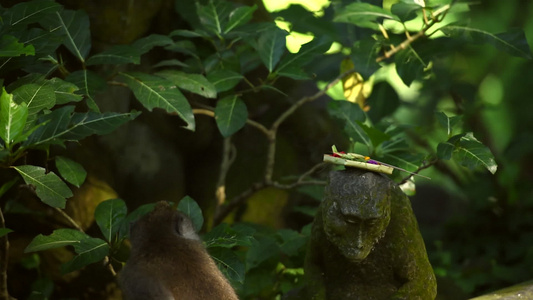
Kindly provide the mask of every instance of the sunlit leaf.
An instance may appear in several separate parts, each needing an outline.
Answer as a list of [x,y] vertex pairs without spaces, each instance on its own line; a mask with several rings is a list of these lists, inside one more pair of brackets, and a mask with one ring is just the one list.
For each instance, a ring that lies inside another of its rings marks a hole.
[[166,78],[180,88],[189,91],[207,98],[216,98],[217,94],[215,86],[210,82],[201,74],[195,74],[185,73],[180,71],[170,70],[166,70],[156,73],[156,75]]
[[100,203],[95,210],[95,220],[99,227],[103,235],[108,242],[112,242],[115,234],[118,232],[123,221],[126,217],[127,212],[127,208],[125,202],[120,199],[112,199]]
[[151,75],[135,72],[137,73],[120,73],[128,86],[132,91],[138,100],[150,111],[154,108],[159,108],[163,109],[169,113],[176,113],[180,118],[186,122],[186,129],[193,130],[195,129],[195,122],[191,107],[187,100],[179,90],[175,84],[166,79]]
[[35,188],[35,192],[42,202],[50,206],[60,208],[64,208],[66,203],[66,198],[72,197],[72,192],[64,182],[53,172],[46,173],[45,168],[29,165],[25,165],[21,166],[15,166],[14,168],[23,178],[25,182]]
[[89,237],[88,235],[84,233],[77,230],[71,229],[56,229],[53,233],[47,236],[40,234],[35,237],[29,245],[25,248],[24,253],[40,251],[62,247],[67,246],[71,246],[80,242],[80,241]]
[[245,104],[241,99],[236,96],[229,96],[218,101],[215,110],[215,119],[218,127],[221,133],[225,137],[230,136],[242,128],[246,123],[248,117],[248,113],[247,108]]
[[183,197],[178,204],[178,210],[186,214],[191,219],[194,228],[196,232],[199,232],[203,226],[204,220],[201,208],[199,206],[195,200],[188,196]]
[[259,37],[257,44],[257,51],[261,60],[270,72],[272,72],[279,61],[282,55],[286,51],[285,42],[286,32],[278,28],[264,32]]
[[34,121],[37,117],[38,113],[43,110],[52,108],[56,103],[56,97],[53,88],[47,85],[46,82],[42,82],[39,84],[26,84],[14,90],[13,94],[15,102],[20,103],[25,103],[28,108],[28,121]]
[[350,23],[360,27],[363,27],[373,29],[377,29],[378,27],[377,23],[384,19],[389,19],[394,20],[398,18],[386,10],[380,7],[366,3],[359,2],[355,2],[348,5],[338,12],[332,21],[339,22]]
[[83,166],[78,163],[67,158],[62,156],[56,156],[55,163],[60,175],[68,182],[72,184],[78,188],[85,180],[87,173],[83,167]]
[[26,103],[17,104],[13,99],[13,95],[6,92],[5,88],[2,88],[2,92],[0,96],[0,136],[9,150],[11,144],[21,135],[26,123],[28,115],[28,108]]
[[480,29],[463,26],[453,25],[448,25],[441,28],[440,29],[444,34],[471,42],[475,44],[484,43],[490,44],[500,51],[503,51],[515,56],[530,59],[532,58],[531,51],[523,30],[519,29],[511,30],[510,31],[498,34],[494,34]]
[[239,7],[233,10],[229,15],[229,20],[223,33],[227,33],[237,27],[247,23],[252,19],[253,13],[257,8],[257,5],[254,5],[250,7],[246,6]]
[[98,53],[92,56],[88,59],[86,64],[89,65],[110,64],[119,65],[131,63],[134,64],[140,64],[140,60],[141,52],[136,48],[132,46],[126,45],[117,45]]
[[236,86],[243,78],[242,74],[228,70],[222,69],[220,70],[216,70],[212,72],[207,75],[207,79],[212,83],[213,83],[215,87],[217,92],[221,92],[229,90]]
[[0,38],[0,57],[14,57],[22,55],[35,55],[35,49],[33,45],[24,45],[24,43],[20,43],[17,38],[10,35],[2,35]]

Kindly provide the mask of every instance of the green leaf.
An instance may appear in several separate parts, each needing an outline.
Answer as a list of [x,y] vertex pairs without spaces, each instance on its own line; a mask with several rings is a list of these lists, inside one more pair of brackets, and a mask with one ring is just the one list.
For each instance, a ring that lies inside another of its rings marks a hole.
[[260,58],[269,71],[272,72],[279,61],[282,55],[285,51],[285,38],[287,33],[283,30],[276,28],[276,29],[264,32],[260,36],[257,42],[257,46],[256,50],[258,53]]
[[303,235],[296,231],[289,229],[281,229],[276,233],[281,238],[283,242],[280,246],[281,251],[289,256],[296,256],[301,253],[305,251],[308,238],[307,236]]
[[94,100],[95,94],[103,90],[108,86],[105,80],[94,72],[87,70],[80,70],[69,74],[65,80],[74,84],[81,89],[77,92],[87,96],[87,104],[89,108],[93,111],[99,112],[99,109]]
[[141,52],[136,48],[132,46],[126,45],[116,45],[102,52],[96,54],[90,57],[87,61],[86,65],[93,65],[108,64],[119,65],[132,63],[133,64],[140,64],[140,60]]
[[151,35],[141,38],[135,41],[132,45],[133,48],[137,49],[137,50],[141,55],[146,53],[148,52],[153,48],[158,46],[161,47],[171,45],[173,42],[173,40],[167,36],[156,34],[151,34]]
[[60,175],[68,182],[72,184],[78,188],[85,181],[87,173],[83,167],[83,166],[78,163],[67,158],[62,156],[56,156],[55,163]]
[[19,3],[11,7],[3,17],[3,21],[7,24],[13,26],[17,26],[26,25],[40,21],[45,16],[53,13],[59,11],[62,7],[61,5],[53,1],[45,0],[39,1],[31,1]]
[[317,55],[325,53],[330,47],[331,43],[326,40],[315,39],[310,42],[303,45],[300,49],[298,53],[284,56],[279,63],[275,73],[280,73],[285,71],[285,69],[293,70],[296,68],[300,68],[312,62],[314,57]]
[[235,282],[244,283],[245,273],[246,270],[245,265],[237,255],[231,249],[223,248],[210,248],[209,253],[217,265],[219,269],[231,282]]
[[10,180],[4,183],[0,186],[0,198],[14,185],[16,184],[19,179],[19,178],[15,176]]
[[195,122],[191,107],[187,100],[175,85],[166,79],[142,73],[136,73],[120,73],[128,86],[132,91],[138,100],[150,111],[154,108],[159,108],[163,109],[169,113],[176,113],[180,118],[186,122],[186,128],[190,130],[194,131],[195,127]]
[[355,142],[359,142],[365,145],[370,148],[372,147],[372,143],[370,139],[366,133],[361,127],[358,122],[364,122],[366,118],[363,111],[360,109],[359,105],[346,101],[331,101],[328,105],[328,110],[329,114],[339,120],[344,126],[344,130],[348,137],[349,137]]
[[241,99],[236,96],[228,96],[218,101],[215,110],[215,119],[218,127],[221,133],[225,138],[230,136],[242,128],[246,123],[248,117],[248,113],[247,108],[245,104]]
[[254,4],[252,7],[245,6],[239,7],[232,11],[229,15],[229,20],[224,31],[224,33],[228,33],[229,32],[235,28],[247,23],[252,19],[253,13],[257,8],[257,5]]
[[26,103],[17,104],[13,99],[13,95],[6,92],[5,88],[2,88],[2,92],[0,96],[0,137],[4,142],[7,149],[10,149],[11,145],[21,134],[25,126],[28,115],[28,108]]
[[78,255],[73,258],[74,259],[62,265],[61,270],[63,274],[71,272],[82,268],[90,264],[98,262],[104,259],[109,253],[109,246],[106,242],[102,240],[97,238],[93,238],[89,237],[80,241],[80,242],[73,245],[75,250]]
[[386,10],[380,7],[366,3],[362,3],[356,2],[348,5],[343,9],[337,13],[333,20],[335,22],[339,22],[350,23],[360,27],[368,28],[378,30],[378,23],[383,19],[387,19],[396,20],[396,17]]
[[464,133],[452,137],[447,142],[439,144],[437,148],[437,154],[440,159],[448,159],[452,158],[460,164],[470,169],[475,169],[483,166],[493,174],[497,171],[497,165],[494,159],[494,157],[489,148],[484,145],[475,138],[472,133]]
[[146,204],[139,207],[129,214],[127,216],[120,225],[119,234],[119,239],[120,239],[128,235],[129,227],[130,224],[138,220],[139,218],[153,210],[156,204],[157,203],[148,203],[150,204]]
[[63,141],[58,139],[68,131],[67,127],[70,123],[71,115],[74,110],[74,106],[66,106],[61,108],[53,110],[52,113],[41,116],[38,122],[43,125],[33,132],[23,144],[24,148],[33,147],[40,145],[57,144],[63,144]]
[[91,46],[89,19],[88,15],[82,10],[75,11],[69,10],[64,10],[60,12],[56,12],[53,18],[47,18],[41,22],[45,27],[51,30],[59,27],[61,31],[66,37],[63,43],[72,54],[80,61],[84,63],[87,56],[90,50]]
[[246,265],[247,271],[257,266],[266,260],[279,254],[280,250],[274,238],[269,236],[265,236],[257,239],[259,240],[256,242],[249,248],[246,259]]
[[56,103],[56,97],[53,88],[47,85],[46,82],[43,82],[39,84],[26,84],[19,87],[13,91],[14,102],[20,103],[25,103],[28,108],[28,122],[33,122],[37,118],[37,114],[43,110],[52,108]]
[[399,19],[402,22],[406,22],[413,19],[417,17],[417,12],[421,11],[424,8],[418,4],[412,3],[408,3],[400,2],[393,5],[392,4],[391,10],[392,14],[396,15]]
[[462,116],[457,116],[449,117],[443,112],[436,112],[435,116],[440,125],[447,131],[448,138],[452,135],[454,126],[458,124],[462,120]]
[[19,43],[17,38],[10,35],[4,35],[0,37],[0,57],[16,57],[22,55],[35,55],[35,49],[33,45],[28,45],[24,46],[24,43]]
[[118,232],[120,228],[122,223],[126,217],[127,209],[126,205],[124,201],[120,199],[112,199],[100,203],[95,210],[95,220],[99,227],[103,235],[108,242],[112,242],[114,235]]
[[220,69],[209,73],[206,78],[215,86],[217,92],[221,92],[230,90],[234,87],[243,79],[242,75],[236,72],[224,69]]
[[86,137],[94,134],[101,135],[105,135],[110,133],[115,130],[120,126],[125,123],[136,118],[141,113],[133,111],[129,113],[116,113],[112,112],[100,113],[95,112],[79,113],[75,113],[72,117],[69,127],[60,138],[67,140],[80,140]]
[[167,79],[173,83],[180,88],[202,96],[208,98],[216,98],[217,92],[215,86],[210,82],[202,75],[198,74],[191,74],[173,70],[165,70],[154,74],[162,77]]
[[73,196],[72,192],[64,182],[53,172],[46,173],[45,168],[29,165],[19,166],[13,167],[23,178],[26,183],[34,188],[37,195],[44,203],[52,207],[60,208],[64,208],[66,203],[66,198],[69,198]]
[[512,30],[504,33],[494,34],[484,31],[480,29],[454,25],[448,25],[441,28],[440,29],[444,34],[470,42],[475,44],[484,43],[490,44],[500,51],[503,51],[515,56],[530,59],[532,58],[531,51],[523,30],[519,29]]
[[8,234],[9,233],[13,232],[14,231],[8,228],[0,228],[0,237],[2,237]]
[[88,235],[84,233],[77,230],[71,229],[55,229],[53,233],[47,236],[40,234],[34,238],[30,244],[25,248],[24,253],[34,252],[57,248],[67,246],[71,246],[75,244],[80,243],[80,241],[89,237]]
[[252,236],[253,232],[246,230],[240,230],[236,227],[232,228],[227,223],[222,223],[214,228],[208,233],[203,237],[203,239],[207,248],[215,248],[219,247],[232,248],[238,246],[248,247],[252,245],[253,238]]
[[392,114],[396,111],[400,104],[400,100],[396,91],[388,82],[384,81],[378,83],[374,85],[372,89],[372,93],[365,103],[371,108],[367,113],[368,116],[373,123],[377,123],[384,118]]
[[382,46],[372,38],[368,38],[366,39],[362,39],[355,42],[352,48],[352,55],[350,56],[354,65],[355,70],[362,75],[363,78],[367,79],[377,71],[382,66],[375,61],[381,50]]
[[64,104],[72,102],[77,102],[82,100],[82,96],[74,93],[80,89],[76,85],[66,81],[64,81],[56,77],[46,81],[46,84],[54,90],[56,103],[58,105]]
[[223,31],[227,22],[228,17],[232,9],[232,5],[225,1],[216,1],[210,0],[208,4],[204,6],[199,4],[197,6],[197,11],[200,21],[205,28],[217,34],[221,34]]
[[195,200],[188,196],[183,197],[178,204],[178,210],[186,214],[191,220],[193,224],[195,231],[199,232],[203,226],[204,220],[201,208],[199,206]]

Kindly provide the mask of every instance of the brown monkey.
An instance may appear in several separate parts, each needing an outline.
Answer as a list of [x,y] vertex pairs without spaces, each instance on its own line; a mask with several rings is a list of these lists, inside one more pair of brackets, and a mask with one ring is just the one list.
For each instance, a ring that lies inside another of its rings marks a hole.
[[225,300],[238,300],[234,290],[212,260],[195,231],[190,220],[186,215],[171,208],[169,204],[163,201],[158,203],[154,210],[134,223],[130,231],[131,248],[131,255],[126,265],[121,272],[119,280],[124,294],[124,299],[131,300],[194,300],[216,299]]

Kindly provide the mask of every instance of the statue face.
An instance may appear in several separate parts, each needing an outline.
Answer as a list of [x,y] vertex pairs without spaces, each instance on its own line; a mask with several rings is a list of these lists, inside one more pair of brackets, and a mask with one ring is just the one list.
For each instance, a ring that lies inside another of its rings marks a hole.
[[322,205],[323,219],[323,227],[329,241],[333,243],[348,260],[355,262],[359,262],[366,258],[380,238],[383,237],[390,220],[389,182],[375,173],[369,172],[355,176],[348,172],[339,176],[331,176],[327,186],[324,201]]

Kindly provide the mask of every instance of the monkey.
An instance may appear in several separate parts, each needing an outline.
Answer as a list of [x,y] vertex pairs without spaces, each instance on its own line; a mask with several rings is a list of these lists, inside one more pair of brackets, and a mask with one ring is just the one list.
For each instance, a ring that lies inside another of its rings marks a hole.
[[130,231],[131,252],[130,257],[119,275],[119,282],[126,300],[204,300],[208,299],[225,300],[238,300],[236,293],[228,281],[220,271],[206,250],[200,238],[194,230],[191,220],[184,214],[172,208],[167,202],[161,201],[156,206],[152,212],[142,217],[131,226]]

